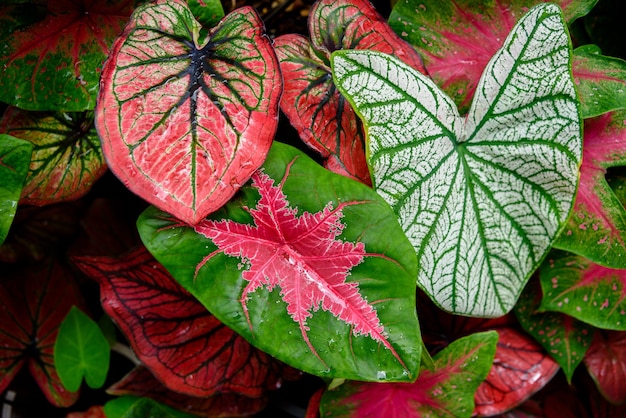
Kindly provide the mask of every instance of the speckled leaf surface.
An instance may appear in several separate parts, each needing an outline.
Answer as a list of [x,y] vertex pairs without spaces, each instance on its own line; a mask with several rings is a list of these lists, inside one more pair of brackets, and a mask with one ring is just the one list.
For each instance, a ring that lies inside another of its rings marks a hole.
[[104,174],[106,167],[99,139],[94,127],[93,112],[30,112],[11,107],[5,113],[0,123],[0,131],[30,142],[33,148],[30,164],[19,203],[41,206],[62,201],[77,199],[89,191],[94,182]]
[[373,190],[351,179],[329,172],[295,148],[275,142],[265,163],[239,195],[220,211],[191,228],[153,208],[146,211],[138,221],[139,232],[146,246],[177,280],[222,321],[262,350],[296,368],[316,375],[364,380],[413,381],[417,375],[421,354],[421,342],[415,310],[416,256],[389,207]]
[[285,83],[284,94],[281,100],[281,108],[298,132],[302,140],[324,158],[326,167],[334,172],[354,178],[370,186],[371,180],[365,157],[363,128],[350,105],[334,86],[329,63],[330,55],[334,50],[349,49],[368,49],[394,54],[420,71],[424,71],[421,59],[411,46],[399,38],[367,0],[322,0],[312,6],[309,17],[310,39],[300,35],[289,34],[276,37],[275,45]]
[[47,2],[28,1],[21,4],[8,5],[0,7],[0,45],[4,45],[0,58],[0,100],[23,109],[46,111],[81,111],[93,109],[95,105],[101,66],[110,51],[110,46],[127,21],[134,5],[134,0],[107,0],[101,1],[79,0],[56,0]]
[[554,311],[566,314],[599,328],[618,330],[626,330],[626,269],[614,269],[601,266],[593,263],[587,259],[570,253],[555,251],[546,260],[540,270],[541,286],[543,293],[540,309],[546,311]]
[[29,142],[4,134],[0,134],[0,177],[2,181],[0,184],[0,245],[4,242],[14,218],[24,182],[27,174],[31,156],[32,146]]
[[[462,114],[468,110],[480,77],[489,60],[501,46],[517,20],[533,6],[543,2],[539,0],[479,0],[462,0],[441,2],[437,0],[400,0],[395,5],[389,18],[389,24],[401,37],[416,47],[424,59],[426,68],[433,79],[456,103]],[[562,8],[565,20],[569,24],[579,17],[587,14],[598,0],[558,0],[553,2]]]
[[[478,316],[499,316],[511,310],[530,275],[538,266],[568,218],[576,191],[581,153],[581,123],[570,68],[570,43],[558,6],[548,4],[535,7],[520,20],[485,70],[467,118],[462,118],[453,102],[429,79],[391,56],[371,51],[338,51],[333,54],[333,72],[338,88],[351,102],[366,125],[368,153],[375,188],[394,209],[406,234],[417,252],[419,266],[418,284],[444,309],[454,313]],[[534,79],[528,74],[542,74]]]
[[620,331],[604,331],[598,330],[595,334],[592,344],[585,357],[584,362],[587,369],[603,397],[613,404],[626,404],[626,385],[623,384],[626,379],[626,332]]
[[130,190],[149,202],[190,224],[194,224],[223,205],[262,163],[270,147],[277,125],[279,99],[282,91],[281,77],[277,58],[256,12],[251,7],[243,7],[232,12],[213,28],[206,39],[199,40],[200,28],[184,0],[173,0],[145,4],[137,9],[123,33],[116,41],[102,73],[102,84],[96,111],[96,124],[110,168]]
[[583,159],[580,171],[580,181],[573,212],[565,228],[553,247],[579,254],[597,263],[615,268],[626,268],[626,210],[607,182],[605,175],[608,168],[626,165],[626,110],[620,110],[586,120],[584,130]]

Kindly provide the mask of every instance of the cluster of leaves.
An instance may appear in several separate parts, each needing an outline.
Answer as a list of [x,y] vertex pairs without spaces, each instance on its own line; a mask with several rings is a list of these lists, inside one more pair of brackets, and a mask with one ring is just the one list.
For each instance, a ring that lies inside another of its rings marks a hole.
[[[604,55],[592,42],[594,0],[476,2],[472,1],[399,0],[386,21],[367,0],[318,0],[309,11],[309,37],[287,33],[270,40],[256,11],[246,6],[224,14],[220,1],[164,0],[139,4],[132,0],[15,2],[0,8],[3,44],[0,101],[7,103],[0,124],[0,257],[4,273],[0,283],[0,392],[7,391],[25,363],[47,399],[57,407],[69,407],[79,399],[82,379],[91,389],[105,386],[114,399],[89,409],[84,416],[246,416],[266,407],[270,392],[307,372],[325,383],[311,399],[307,415],[340,416],[563,416],[563,411],[589,410],[599,417],[623,414],[626,325],[626,178],[617,167],[626,166],[626,61]],[[125,350],[119,339],[130,344],[138,365],[119,381],[108,372],[110,351]],[[281,110],[306,146],[295,148],[282,142],[277,130]],[[99,287],[100,307],[85,295],[95,282]]]

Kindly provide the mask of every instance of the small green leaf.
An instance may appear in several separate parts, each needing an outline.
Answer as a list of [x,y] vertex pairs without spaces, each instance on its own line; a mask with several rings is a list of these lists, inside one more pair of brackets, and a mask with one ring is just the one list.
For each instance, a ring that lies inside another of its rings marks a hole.
[[110,401],[105,404],[104,409],[107,418],[143,418],[147,417],[154,418],[194,418],[195,416],[177,410],[148,398],[142,398],[130,396],[124,396]]
[[54,349],[54,361],[57,372],[63,384],[68,391],[75,392],[80,388],[83,375],[88,386],[92,388],[99,388],[104,384],[109,367],[110,353],[109,345],[97,324],[79,309],[73,306],[60,327]]
[[2,244],[7,235],[15,214],[22,189],[29,167],[32,150],[32,146],[29,142],[21,140],[5,134],[0,134],[0,240],[0,244]]
[[204,28],[211,28],[217,24],[224,16],[224,11],[220,0],[188,0],[188,5],[194,16],[202,26]]

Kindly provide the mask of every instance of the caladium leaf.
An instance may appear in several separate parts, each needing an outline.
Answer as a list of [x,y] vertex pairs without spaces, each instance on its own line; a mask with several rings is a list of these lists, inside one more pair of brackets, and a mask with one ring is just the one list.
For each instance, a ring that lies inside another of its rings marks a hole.
[[109,401],[104,407],[105,414],[109,418],[138,418],[142,417],[159,418],[195,418],[196,416],[171,407],[146,397],[125,397]]
[[106,167],[99,139],[93,124],[93,112],[70,113],[66,112],[30,112],[11,107],[5,113],[0,123],[0,131],[30,142],[33,147],[32,156],[20,203],[40,206],[66,200],[76,199],[88,192],[94,182],[104,174]]
[[417,380],[413,383],[395,383],[351,382],[341,385],[338,389],[326,391],[322,399],[321,408],[321,416],[345,417],[398,417],[445,417],[456,418],[472,416],[474,405],[473,395],[479,385],[486,377],[494,357],[498,336],[496,332],[492,331],[467,336],[455,341],[445,349],[434,356],[435,371],[422,370]]
[[526,287],[515,307],[515,313],[523,329],[535,338],[561,367],[564,372],[568,382],[570,383],[575,370],[582,360],[593,338],[593,331],[592,327],[567,315],[554,312],[536,312],[541,302],[541,288],[538,280],[532,280]]
[[585,357],[584,362],[589,373],[595,382],[599,390],[606,399],[615,404],[622,404],[626,402],[626,387],[623,382],[626,381],[626,332],[608,331],[604,331],[598,330],[595,334],[592,344]]
[[304,36],[291,34],[279,36],[274,41],[284,79],[284,94],[281,100],[281,108],[298,132],[302,140],[325,159],[325,166],[332,171],[358,180],[366,184],[372,185],[365,157],[363,129],[351,106],[339,93],[333,83],[329,61],[332,51],[344,49],[370,49],[393,54],[418,70],[425,71],[421,59],[411,46],[399,38],[367,0],[321,0],[312,6],[309,16],[310,40]]
[[317,375],[365,380],[387,380],[412,381],[420,364],[421,344],[415,310],[415,254],[387,204],[371,189],[352,180],[325,170],[298,150],[276,142],[262,168],[252,176],[252,183],[242,189],[242,193],[222,210],[191,228],[153,208],[146,211],[137,222],[140,234],[147,247],[184,287],[197,297],[211,312],[253,344],[277,358],[301,370]]
[[96,111],[96,124],[110,168],[130,190],[149,202],[190,224],[194,224],[223,205],[262,163],[269,149],[277,126],[278,106],[282,88],[279,65],[270,40],[263,32],[263,25],[255,11],[249,7],[240,8],[226,16],[210,33],[204,41],[199,39],[200,26],[183,0],[161,1],[140,6],[114,46],[102,73],[102,85]]
[[584,322],[600,328],[619,330],[626,330],[626,270],[608,268],[595,264],[583,257],[568,253],[554,251],[541,267],[540,274],[541,286],[543,293],[540,309],[544,311],[554,311],[564,313]]
[[5,134],[0,134],[0,178],[2,178],[2,183],[0,183],[0,245],[4,242],[15,215],[22,189],[29,167],[32,150],[32,146],[29,142],[21,140]]
[[602,115],[585,121],[583,159],[580,171],[580,182],[572,215],[554,247],[581,255],[597,263],[616,268],[626,268],[626,213],[624,207],[605,179],[607,168],[626,165],[626,109]]
[[[520,20],[485,70],[467,118],[462,118],[451,100],[432,81],[394,57],[372,51],[338,51],[333,54],[333,73],[338,87],[351,102],[366,125],[368,153],[375,188],[395,210],[406,233],[418,253],[418,284],[444,309],[455,313],[477,316],[499,316],[511,310],[528,278],[539,264],[569,216],[576,190],[581,153],[581,123],[570,68],[570,45],[559,7],[546,3],[534,8]],[[542,78],[532,78],[527,74],[540,74]]]
[[22,24],[21,14],[26,10],[42,19],[35,21],[29,19],[29,24],[1,25],[0,42],[4,47],[0,56],[0,101],[28,110],[59,110],[71,112],[93,109],[95,105],[101,66],[110,51],[109,47],[126,22],[134,5],[134,0],[110,0],[102,1],[80,0],[57,0],[46,2],[46,7],[37,1],[31,1],[24,5],[11,5],[0,7],[0,16],[21,15],[16,17]]
[[203,27],[210,28],[216,25],[224,16],[223,7],[220,0],[188,0],[188,5],[194,16]]
[[171,390],[191,396],[209,396],[219,392],[224,393],[233,392],[254,397],[260,396],[266,391],[280,386],[280,371],[282,366],[266,354],[253,348],[242,338],[221,323],[175,281],[169,274],[143,247],[120,258],[102,257],[73,257],[78,267],[100,284],[103,308],[127,337],[140,360]]
[[70,392],[64,388],[53,365],[53,348],[60,324],[73,305],[82,306],[83,303],[71,272],[54,260],[48,259],[42,262],[22,267],[3,266],[3,276],[0,282],[0,393],[6,389],[18,371],[26,364],[32,375],[46,397],[52,404],[59,407],[72,405],[78,398],[78,393]]
[[[423,56],[426,67],[433,79],[454,101],[463,114],[467,111],[482,73],[490,59],[502,45],[518,18],[528,11],[532,6],[543,2],[543,0],[507,0],[501,1],[489,0],[478,2],[471,0],[460,0],[452,2],[441,2],[437,0],[410,0],[396,2],[389,18],[389,25],[404,39],[417,48]],[[566,22],[571,24],[576,18],[586,15],[598,0],[557,0],[553,2],[562,8]]]

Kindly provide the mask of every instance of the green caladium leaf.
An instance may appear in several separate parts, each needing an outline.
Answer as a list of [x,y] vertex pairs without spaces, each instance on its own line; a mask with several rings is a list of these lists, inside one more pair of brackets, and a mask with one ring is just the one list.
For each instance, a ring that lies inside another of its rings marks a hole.
[[415,253],[388,205],[371,189],[351,179],[327,171],[301,152],[287,145],[275,143],[262,167],[236,198],[192,228],[151,207],[139,219],[138,228],[145,245],[163,266],[216,317],[260,349],[298,369],[324,377],[364,380],[412,381],[416,378],[421,358],[421,341],[415,309],[415,278],[417,269]]
[[598,265],[583,257],[560,251],[553,251],[541,267],[540,272],[540,278],[543,295],[539,311],[552,311],[564,313],[584,322],[599,328],[626,331],[626,270],[609,268]]
[[29,142],[21,140],[5,134],[0,134],[0,177],[2,180],[0,183],[0,245],[4,242],[16,212],[17,206],[28,170],[32,151],[32,146]]
[[100,388],[104,383],[109,369],[110,351],[109,343],[96,322],[79,309],[73,305],[61,324],[54,347],[54,363],[59,377],[65,388],[71,392],[76,392],[80,387],[83,377],[90,388]]
[[189,7],[195,17],[202,26],[206,28],[210,28],[216,25],[225,15],[222,4],[219,0],[187,0]]
[[142,418],[146,417],[157,418],[193,418],[197,415],[188,414],[168,406],[146,397],[125,396],[111,400],[104,405],[104,411],[107,418]]
[[520,20],[484,72],[468,115],[462,118],[453,102],[428,78],[391,56],[371,51],[337,51],[332,62],[336,85],[351,102],[363,120],[367,131],[368,156],[375,188],[394,209],[418,256],[418,283],[440,307],[454,313],[478,316],[500,316],[511,309],[530,275],[538,266],[569,216],[577,185],[581,153],[581,122],[570,67],[571,47],[560,9],[556,5],[546,4],[534,8]]

